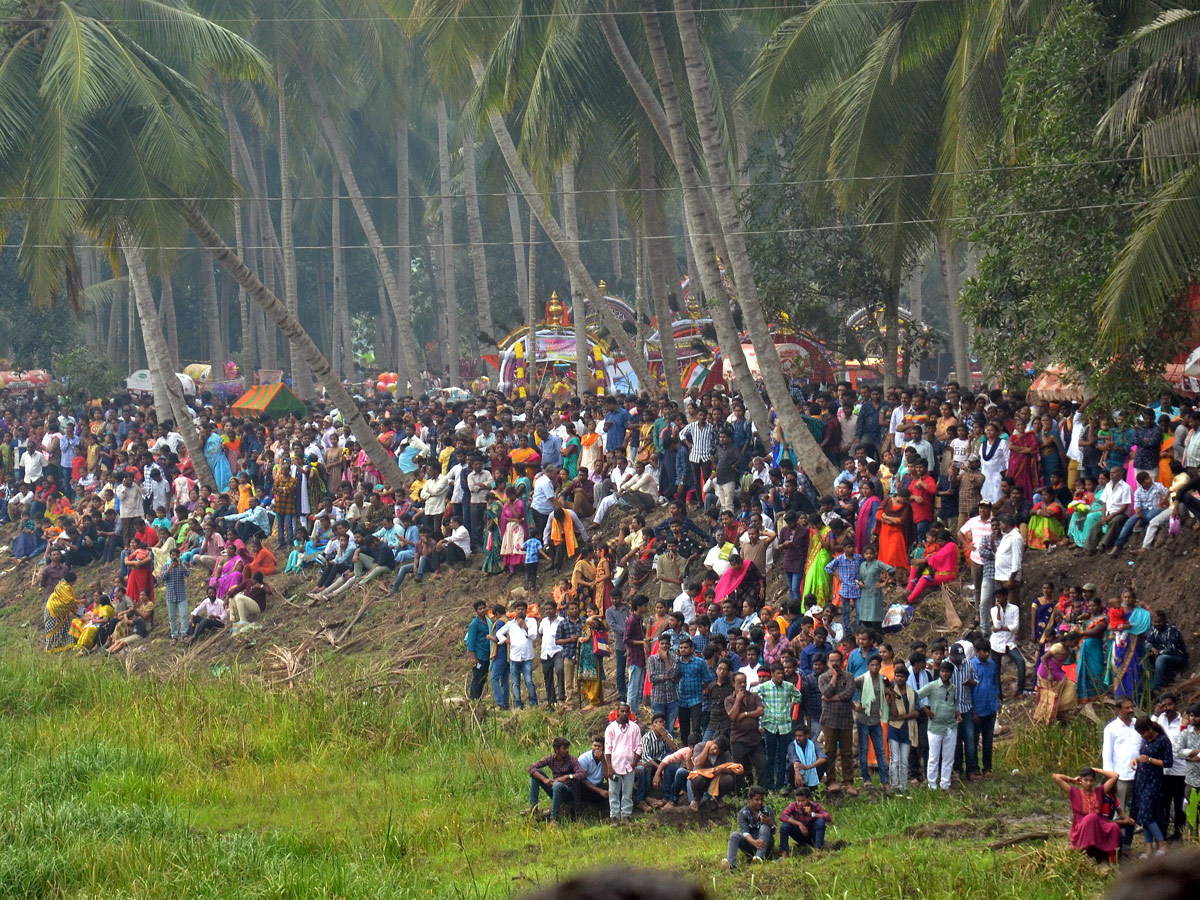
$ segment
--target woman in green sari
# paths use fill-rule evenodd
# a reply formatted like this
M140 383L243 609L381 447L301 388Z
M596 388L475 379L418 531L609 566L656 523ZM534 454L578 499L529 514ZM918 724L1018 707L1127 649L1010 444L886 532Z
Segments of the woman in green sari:
M587 616L578 647L578 677L580 681L580 694L587 702L582 711L587 712L595 710L603 705L604 677L603 659L596 656L593 647L593 634L601 634L607 639L605 621L590 603Z
M503 569L501 550L502 537L501 526L501 521L503 510L503 504L494 492L489 492L487 505L484 514L485 526L483 572L488 575L499 574Z
M562 459L562 465L568 480L572 480L577 477L582 447L581 441L577 434L574 423L568 422L565 426L568 436L561 451Z
M828 525L823 524L810 527L809 548L806 563L805 574L801 594L805 601L811 595L816 597L817 601L823 608L828 606L832 596L832 576L826 572L826 566L832 559L832 530Z

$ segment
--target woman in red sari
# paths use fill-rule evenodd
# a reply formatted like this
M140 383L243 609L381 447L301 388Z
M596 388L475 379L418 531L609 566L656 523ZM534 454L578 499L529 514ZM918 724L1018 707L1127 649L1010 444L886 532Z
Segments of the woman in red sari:
M145 591L152 603L154 599L154 580L152 570L152 555L142 542L136 538L131 538L130 547L125 559L125 564L129 571L125 587L126 596L133 602Z
M910 567L908 552L908 546L915 536L910 503L911 495L907 487L902 487L898 494L883 502L877 514L878 554L879 561L905 572L905 578Z
M1022 487L1026 498L1032 499L1036 487L1041 485L1041 450L1039 436L1033 432L1025 430L1028 419L1028 411L1023 409L1018 412L1013 430L1009 438L1009 451L1008 474L1014 481L1016 485Z
M1121 824L1134 825L1133 821L1117 807L1114 799L1118 778L1117 773L1085 767L1077 778L1055 773L1052 777L1055 783L1069 798L1072 814L1072 823L1070 831L1070 843L1073 848L1085 852L1097 862L1115 862L1116 853L1121 843ZM1096 774L1106 779L1102 787L1096 785ZM1115 811L1116 817L1111 819L1106 813L1109 809Z

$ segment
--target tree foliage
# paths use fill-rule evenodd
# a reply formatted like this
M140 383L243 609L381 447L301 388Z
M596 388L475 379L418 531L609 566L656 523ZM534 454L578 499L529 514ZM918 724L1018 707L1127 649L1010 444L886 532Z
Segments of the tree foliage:
M1127 355L1115 360L1096 351L1095 300L1117 253L1132 228L1135 207L1146 194L1132 162L1115 158L1093 139L1096 124L1106 108L1108 57L1115 42L1103 19L1085 2L1071 4L1044 32L1016 49L1009 60L1004 96L1008 136L994 142L979 171L964 180L964 206L973 212L966 231L983 252L976 277L967 281L961 301L978 328L973 344L988 370L1016 385L1029 367L1039 369L1050 364L1067 364L1092 387L1115 399L1141 392L1140 384L1156 373L1177 348L1159 329L1133 336Z

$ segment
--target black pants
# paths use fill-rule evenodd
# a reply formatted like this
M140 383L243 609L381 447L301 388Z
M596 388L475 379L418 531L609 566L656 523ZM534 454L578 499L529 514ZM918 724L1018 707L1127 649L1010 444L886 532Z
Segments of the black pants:
M213 617L205 617L196 621L191 630L191 635L193 642L198 642L206 631L218 631L223 627L223 623Z
M337 577L352 569L352 563L343 563L339 564L331 563L325 567L321 576L318 582L318 588L322 589L329 586Z
M547 704L552 707L557 702L566 700L565 683L564 657L561 652L552 657L540 660L545 689Z
M442 556L442 560L447 567L450 568L466 562L466 556L463 550L456 544L447 541Z
M525 579L527 587L531 590L536 589L537 583L537 576L539 561L525 562Z
M743 766L744 770L739 788L758 783L766 774L766 754L764 744L760 741L755 747L737 742L731 742L731 752L734 762Z
M703 505L703 487L712 473L712 461L705 461L703 462L691 462L692 482L691 488L696 492L696 505Z
M701 703L693 706L685 706L681 704L678 709L679 734L681 744L689 741L693 733L703 731L700 725L701 709Z
M1173 833L1179 836L1185 824L1184 811L1184 798L1186 793L1185 776L1181 775L1163 775L1163 788L1166 802L1163 807L1163 814L1160 825L1164 838L1168 836L1168 825L1171 821L1173 813Z
M909 772L909 778L918 782L924 782L926 778L929 752L928 733L928 718L922 714L917 720L918 732L918 742L910 747Z
M489 679L489 669L487 661L480 662L478 660L472 670L469 692L469 698L472 700L477 700L481 697Z

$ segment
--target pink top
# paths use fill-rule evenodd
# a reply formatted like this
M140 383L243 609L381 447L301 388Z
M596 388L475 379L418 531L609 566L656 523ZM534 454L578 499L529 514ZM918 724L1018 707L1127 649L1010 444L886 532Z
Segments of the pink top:
M616 775L626 775L634 770L641 748L641 732L639 726L632 719L623 727L618 721L614 721L607 726L605 733L605 754L610 758L612 767Z

